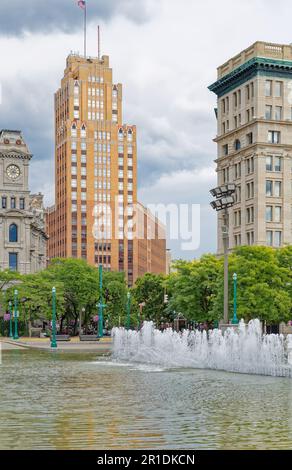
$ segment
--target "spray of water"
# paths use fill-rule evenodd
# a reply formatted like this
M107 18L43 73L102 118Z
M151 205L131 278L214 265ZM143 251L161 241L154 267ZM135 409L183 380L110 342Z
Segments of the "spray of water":
M186 330L180 333L168 329L162 332L156 329L152 322L145 322L140 332L117 328L113 329L113 356L116 360L137 363L155 364L170 368L178 367L223 370L233 372L288 377L292 377L292 367L288 365L286 341L283 335L262 335L260 320L251 320L247 326L242 320L237 328L227 329L224 334L219 330L215 329L208 332L190 331Z

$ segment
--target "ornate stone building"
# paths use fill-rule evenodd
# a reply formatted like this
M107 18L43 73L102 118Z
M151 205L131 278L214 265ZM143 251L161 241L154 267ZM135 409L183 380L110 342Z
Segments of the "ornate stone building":
M2 130L0 134L0 270L10 269L24 274L35 273L45 268L47 263L46 252L47 236L45 232L45 214L43 204L43 194L34 195L30 193L28 185L29 169L29 164L32 157L20 131Z
M218 146L217 168L218 186L233 182L236 186L235 204L229 211L229 219L230 249L243 245L265 245L277 248L292 244L292 91L292 45L257 42L229 60L218 68L218 80L209 87L218 97L218 131L215 140ZM218 212L218 252L223 253L222 236L223 216Z

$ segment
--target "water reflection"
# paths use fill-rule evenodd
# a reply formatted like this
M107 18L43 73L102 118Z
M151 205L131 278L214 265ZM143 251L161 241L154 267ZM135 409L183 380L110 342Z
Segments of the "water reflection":
M0 449L103 449L136 448L243 449L292 449L292 379L242 375L191 369L179 369L173 370L111 363L90 354L54 354L26 351L3 352L3 363L0 369Z

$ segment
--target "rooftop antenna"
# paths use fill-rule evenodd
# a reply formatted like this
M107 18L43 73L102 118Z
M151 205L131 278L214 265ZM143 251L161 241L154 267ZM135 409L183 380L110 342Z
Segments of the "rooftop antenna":
M98 24L98 60L100 60L101 56L101 46L100 31L100 27Z

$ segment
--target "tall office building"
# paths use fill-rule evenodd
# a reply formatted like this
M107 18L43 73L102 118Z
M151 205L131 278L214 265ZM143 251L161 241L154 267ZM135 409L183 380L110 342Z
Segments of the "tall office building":
M55 95L55 207L48 209L49 257L72 257L86 259L92 266L102 264L105 270L125 271L130 286L138 276L148 271L165 272L165 232L159 244L151 243L150 252L143 253L143 241L136 236L139 205L137 207L137 157L136 126L122 124L122 84L113 84L112 71L109 65L109 57L89 58L71 53L67 59L66 67L60 88ZM159 258L159 262L151 263L153 259ZM160 222L156 219L157 228Z
M217 166L218 184L236 183L235 205L229 211L229 249L242 245L264 245L279 247L292 244L292 64L292 45L283 45L257 42L219 67L217 81L208 88L218 96L217 118L218 122L218 132L215 141L218 146ZM218 214L218 252L223 253L222 238L222 214Z

